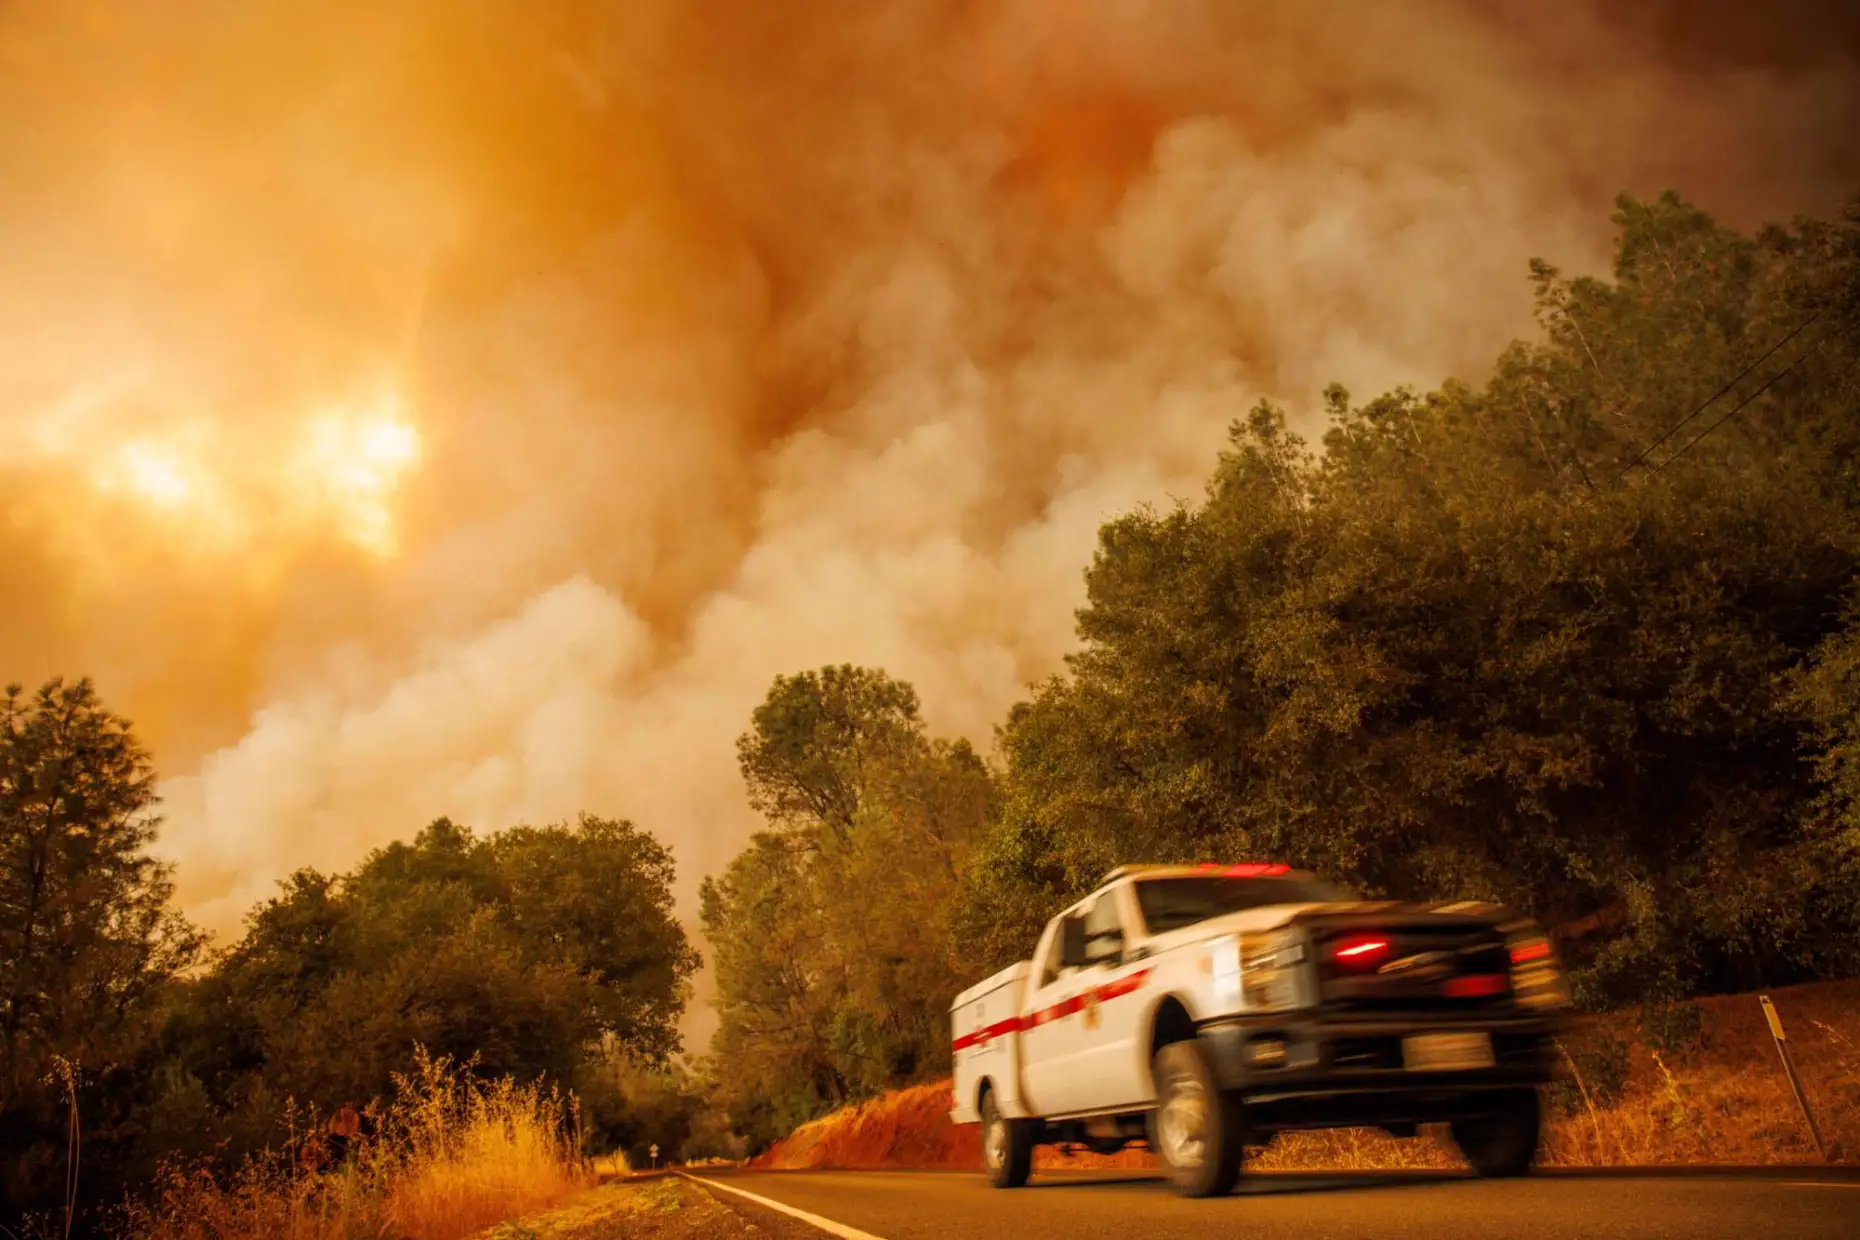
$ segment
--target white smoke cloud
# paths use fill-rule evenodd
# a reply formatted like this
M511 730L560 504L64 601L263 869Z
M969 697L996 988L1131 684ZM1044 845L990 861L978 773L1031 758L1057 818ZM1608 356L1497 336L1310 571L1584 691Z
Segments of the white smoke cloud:
M168 780L162 791L174 825L167 843L186 860L186 882L197 891L211 891L193 909L208 924L230 925L269 892L281 854L290 867L348 868L362 852L444 813L482 824L572 817L600 761L599 740L613 731L624 685L637 675L650 648L646 628L621 603L579 577L543 592L511 617L465 637L431 641L410 667L387 670L350 666L310 694L264 706L238 743L209 755L195 774ZM292 827L283 848L275 827L282 822Z
M647 0L594 15L574 5L408 3L226 12L196 0L185 23L126 0L0 10L0 160L35 191L0 205L0 465L13 516L0 535L0 640L10 675L88 670L156 742L182 901L222 932L296 866L340 870L443 813L483 830L594 813L631 817L677 850L682 907L753 831L732 747L774 675L840 661L877 665L917 685L932 729L982 742L1027 684L1061 668L1099 524L1136 505L1196 498L1230 423L1263 395L1287 403L1305 428L1322 385L1337 379L1359 394L1477 372L1529 322L1528 257L1594 270L1607 259L1609 196L1678 186L1742 223L1780 208L1826 209L1854 187L1855 66L1838 40L1806 41L1786 67L1750 66L1735 40L1684 72L1613 3L1365 6L1343 22L1331 7L1193 0L793 6ZM213 454L162 440L207 492L261 496L311 415L387 374L419 435L417 462L367 494L375 557L283 525L248 498L234 536L206 550L173 520L92 488L89 464L177 424L208 429Z

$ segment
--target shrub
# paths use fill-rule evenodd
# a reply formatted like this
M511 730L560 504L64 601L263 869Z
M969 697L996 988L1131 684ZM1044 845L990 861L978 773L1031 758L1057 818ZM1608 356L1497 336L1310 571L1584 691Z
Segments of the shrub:
M248 1159L230 1176L216 1176L204 1163L167 1165L155 1199L131 1203L124 1211L122 1231L143 1240L240 1240L262 1237L290 1240L333 1240L390 1235L411 1240L455 1240L510 1218L549 1208L593 1182L578 1154L578 1111L573 1099L541 1086L476 1080L466 1066L419 1051L413 1075L395 1077L395 1096L386 1103L324 1117L287 1108L287 1142Z

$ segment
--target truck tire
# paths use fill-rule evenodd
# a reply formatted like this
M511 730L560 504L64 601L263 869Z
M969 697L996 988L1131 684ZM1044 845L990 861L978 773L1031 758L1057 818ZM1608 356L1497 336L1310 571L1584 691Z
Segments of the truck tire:
M1220 1196L1231 1191L1239 1179L1244 1147L1244 1116L1238 1101L1222 1093L1203 1046L1196 1040L1187 1040L1162 1047L1152 1064L1158 1102L1151 1118L1152 1145L1177 1194L1188 1197Z
M1534 1163L1541 1141L1541 1121L1538 1095L1533 1089L1506 1094L1499 1110L1489 1116L1453 1121L1450 1126L1454 1141L1476 1174L1486 1178L1510 1178L1526 1174Z
M983 1161L991 1182L997 1188L1017 1188L1025 1185L1030 1175L1034 1141L1034 1121L1006 1118L1001 1114L992 1089L984 1095L981 1109Z

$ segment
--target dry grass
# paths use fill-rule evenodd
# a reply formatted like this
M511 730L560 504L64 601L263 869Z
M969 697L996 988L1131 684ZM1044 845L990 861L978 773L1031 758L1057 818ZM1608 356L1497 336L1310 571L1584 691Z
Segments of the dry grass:
M373 1133L353 1140L348 1158L333 1164L329 1157L329 1122L310 1116L285 1147L254 1159L228 1179L201 1169L172 1169L155 1200L129 1209L124 1232L148 1240L246 1240L261 1237L289 1240L456 1240L505 1220L553 1207L589 1186L594 1177L577 1156L572 1129L574 1102L538 1087L476 1081L465 1069L420 1055L414 1076L398 1080L395 1100L372 1115Z
M1566 1038L1565 1084L1554 1092L1543 1157L1546 1165L1771 1164L1820 1161L1784 1075L1755 996L1726 996L1689 1004L1698 1015L1697 1033L1688 1047L1657 1050L1655 1037L1616 1016L1588 1021ZM979 1127L956 1127L948 1122L949 1082L897 1091L804 1126L754 1162L760 1167L962 1168L979 1166ZM1830 1152L1838 1161L1856 1162L1860 1148L1860 981L1785 988L1771 993L1788 1032L1790 1051ZM1446 1168L1464 1165L1441 1133L1402 1141L1370 1128L1283 1135L1253 1163L1263 1170ZM1148 1152L1136 1148L1110 1157L1041 1148L1035 1167L1065 1168L1143 1167L1152 1163Z

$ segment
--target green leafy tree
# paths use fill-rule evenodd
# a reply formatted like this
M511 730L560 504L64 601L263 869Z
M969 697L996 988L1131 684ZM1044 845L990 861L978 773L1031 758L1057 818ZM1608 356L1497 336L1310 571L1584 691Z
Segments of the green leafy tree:
M1005 811L958 898L966 938L996 961L1049 910L1119 860L1264 855L1291 858L1379 894L1499 897L1534 911L1579 945L1597 994L1774 981L1852 966L1853 891L1831 878L1801 702L1813 698L1826 737L1846 737L1839 616L1860 568L1856 503L1855 219L1740 237L1671 195L1651 204L1622 199L1614 280L1566 279L1545 263L1533 264L1544 338L1507 349L1482 387L1452 381L1425 396L1401 389L1360 406L1332 388L1323 454L1312 452L1266 404L1235 425L1202 505L1128 515L1104 527L1078 626L1084 649L1011 717L1003 733ZM1838 747L1821 764L1835 786L1845 771ZM1825 670L1818 680L1796 678L1818 650Z
M72 1087L86 1122L94 1188L120 1184L126 1148L134 1136L136 1102L148 1084L143 1067L165 990L196 957L202 940L172 909L169 870L148 855L158 827L153 771L128 722L106 710L88 679L69 684L54 679L29 697L15 684L0 699L0 1198L15 1205L45 1205L62 1193Z
M580 1112L587 1148L597 1156L618 1150L634 1168L647 1166L654 1144L661 1162L743 1158L747 1146L734 1130L731 1116L720 1105L719 1079L727 1075L718 1064L700 1062L694 1066L677 1058L658 1065L645 1063L617 1041L609 1040L597 1055L585 1060L576 1076L574 1090L582 1108Z
M1796 673L1791 700L1811 727L1810 747L1821 790L1810 812L1820 830L1812 837L1818 847L1803 876L1809 885L1808 909L1847 909L1849 916L1835 919L1835 924L1815 926L1823 937L1836 940L1859 915L1851 911L1860 901L1860 606L1850 607L1844 627L1825 641L1812 662Z
M804 850L782 835L761 832L721 875L705 879L700 892L700 916L714 966L719 1024L710 1053L726 1074L726 1104L745 1124L745 1130L767 1141L849 1096L849 1084L832 1052L834 1018L846 988L833 946L818 916Z
M927 738L912 688L873 669L832 667L777 679L737 747L752 803L771 824L727 869L703 884L700 913L716 966L720 1028L712 1048L713 1062L729 1066L720 1102L748 1137L764 1142L833 1105L947 1069L947 1007L967 966L951 950L950 908L970 849L994 811L994 777L968 744Z
M815 888L821 919L839 956L842 991L833 1051L856 1093L865 1094L946 1069L949 1058L948 1004L967 981L968 964L952 951L950 906L970 849L991 814L994 789L988 770L966 742L934 741L906 759L883 764L867 775L870 788L854 831L843 841L829 837L817 864Z
M250 917L245 935L198 985L170 1029L171 1042L222 1105L237 1110L256 1089L268 1100L281 1094L328 1106L384 1095L395 1072L406 1070L416 1046L472 1064L483 1076L568 1081L603 1038L616 1041L644 1063L662 1062L678 1045L676 1026L697 960L671 910L672 861L666 848L630 823L583 815L576 824L517 828L482 838L443 818L415 838L377 851L347 876L299 872Z
M738 738L737 753L752 807L777 826L805 828L804 835L826 833L843 839L854 827L869 791L870 777L878 766L916 752L925 743L915 690L877 670L840 665L776 679L764 702L753 711L751 730Z

